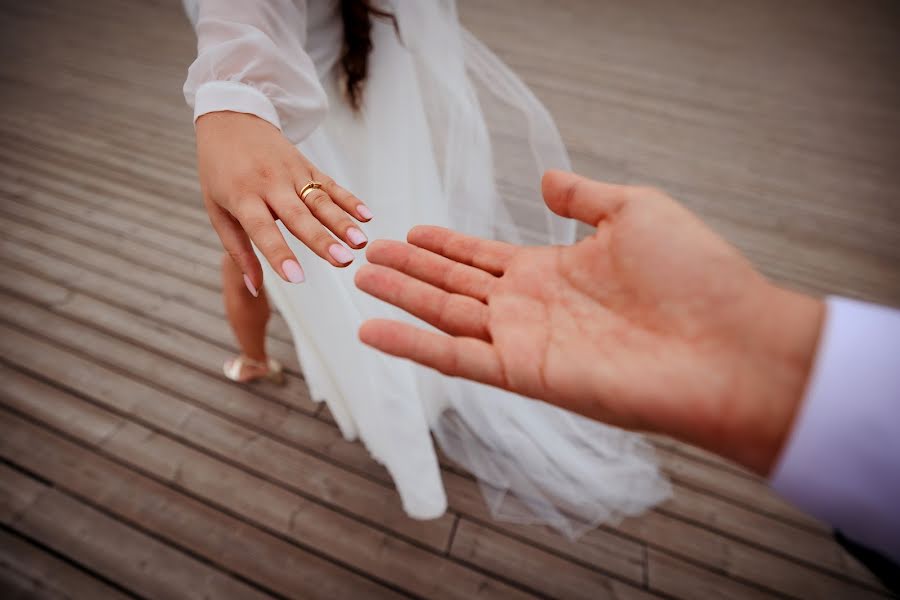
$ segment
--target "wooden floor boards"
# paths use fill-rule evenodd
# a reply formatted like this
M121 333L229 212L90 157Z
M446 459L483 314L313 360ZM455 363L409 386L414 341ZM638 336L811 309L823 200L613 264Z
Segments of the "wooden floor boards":
M674 483L674 498L641 518L599 528L573 543L546 529L493 521L473 478L443 464L450 509L443 518L425 523L406 519L387 473L359 444L345 442L327 412L311 400L284 322L275 314L269 337L271 352L288 366L287 386L233 386L220 376L219 365L235 349L218 295L219 246L197 196L190 116L179 91L195 45L178 3L105 0L74 5L54 0L38 3L0 2L0 521L0 588L4 597L83 598L624 598L887 597L878 582L833 541L827 528L777 499L759 478L709 454L664 438L654 438L663 467ZM579 171L598 178L658 185L679 197L777 281L813 293L836 293L900 305L900 112L899 10L889 2L718 3L711 0L613 2L516 0L460 1L460 19L525 78L554 114Z

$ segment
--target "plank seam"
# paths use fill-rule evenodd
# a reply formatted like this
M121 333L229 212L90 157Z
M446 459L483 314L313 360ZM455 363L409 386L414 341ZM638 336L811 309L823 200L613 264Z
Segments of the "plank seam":
M248 526L273 536L301 550L363 577L407 597L417 598L417 596L390 583L381 580L375 575L354 567L267 526L256 522L217 503L209 501L178 485L119 458L111 453L57 428L0 401L0 409L13 414L54 435L80 447L85 451L103 458L171 490L177 494L182 495L224 514ZM54 488L112 518L144 533L166 545L197 558L206 564L232 576L232 571L175 542L162 537L129 519L124 519L106 510L104 506L97 503L54 482ZM93 402L83 398L76 392L46 383L95 406ZM285 596L265 588L265 593L281 598ZM31 474L27 468L16 465L16 469ZM28 376L41 380L30 373L22 370ZM245 582L245 577L238 574L233 574ZM135 423L143 427L147 427L141 423ZM157 435L166 435L157 431ZM253 587L261 587L255 583Z
M71 557L63 554L20 531L4 523L0 523L0 529L10 535L18 538L24 542L37 548L43 552L63 562L82 573L120 592L126 596L140 600L144 600L144 597L82 564L77 562ZM42 477L36 476L1 457L0 459L3 463L28 476L39 481L44 481ZM24 575L30 578L26 573Z

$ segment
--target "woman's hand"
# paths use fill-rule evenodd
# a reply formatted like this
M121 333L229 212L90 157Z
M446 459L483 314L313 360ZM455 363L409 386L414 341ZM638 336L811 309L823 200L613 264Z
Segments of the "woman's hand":
M409 243L377 241L367 251L370 262L356 273L358 287L413 314L451 335L443 335L398 322L378 320L366 322L359 332L363 341L388 353L412 359L450 375L466 377L546 401L614 425L668 434L720 453L763 473L768 471L789 429L812 363L823 312L822 302L772 286L734 249L674 200L656 190L604 184L557 171L544 177L544 199L554 212L596 226L595 234L571 246L524 247L477 239L435 227L418 227L409 232Z
M352 253L331 234L355 249L364 247L368 240L351 218L364 222L372 218L372 214L362 202L316 168L272 125L256 116L232 112L215 112L201 116L196 123L199 177L204 201L210 220L227 252L243 272L249 289L255 295L262 283L262 270L251 245L252 241L277 273L288 282L302 283L304 275L299 262L285 241L275 221L279 219L292 234L321 257L337 267L347 266L353 259ZM302 202L298 194L310 180L322 183L322 189L311 190Z

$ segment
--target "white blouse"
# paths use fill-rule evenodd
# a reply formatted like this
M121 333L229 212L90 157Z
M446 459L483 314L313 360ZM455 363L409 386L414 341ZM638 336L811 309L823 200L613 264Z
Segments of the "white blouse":
M209 112L230 111L253 114L275 125L295 144L307 137L321 122L328 110L328 100L320 81L331 72L339 59L343 41L343 28L339 11L339 0L269 0L265 2L225 0L185 0L185 7L197 33L199 55L190 67L183 91L188 104L194 108L194 120Z

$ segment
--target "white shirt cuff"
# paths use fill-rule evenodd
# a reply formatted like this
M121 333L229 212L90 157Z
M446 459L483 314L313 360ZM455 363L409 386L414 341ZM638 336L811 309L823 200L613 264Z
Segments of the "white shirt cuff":
M853 541L878 551L900 562L900 311L844 299L830 298L827 303L827 313L805 398L796 415L793 429L771 477L771 485L781 495L805 511L841 531Z
M281 130L281 123L274 105L261 91L249 85L234 81L213 81L202 84L197 90L194 102L194 122L202 115L213 112L228 111L251 114L265 120Z

